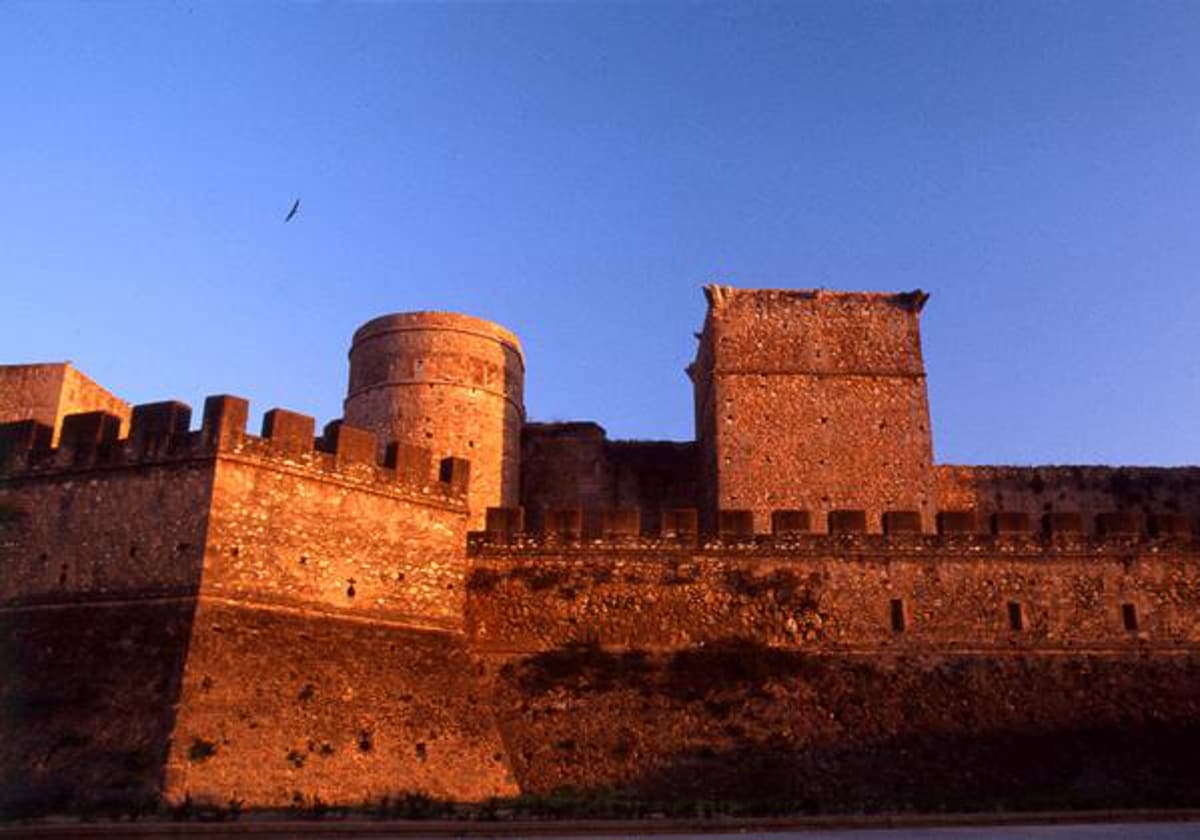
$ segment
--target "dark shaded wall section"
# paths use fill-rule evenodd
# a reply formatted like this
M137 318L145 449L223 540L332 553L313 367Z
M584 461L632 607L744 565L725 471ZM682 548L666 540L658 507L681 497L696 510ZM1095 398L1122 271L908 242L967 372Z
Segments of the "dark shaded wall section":
M728 643L671 652L609 652L587 645L497 659L496 708L520 786L530 792L559 789L619 791L638 797L735 801L773 811L941 811L1196 806L1200 787L1200 766L1192 759L1200 744L1200 664L1195 654L1158 657L1080 654L1052 657L1012 655L820 656L741 643Z
M66 605L0 609L0 817L86 811L110 807L131 808L153 806L159 799L196 605L193 598L177 598L151 602L119 602L101 605Z
M556 509L578 509L589 511L618 508L637 508L641 511L643 528L648 534L657 531L660 511L664 509L697 507L700 501L699 453L695 443L664 441L609 441L603 427L591 422L527 423L522 432L522 468L521 501L530 528L540 528L545 511Z
M1200 773L1190 755L1200 746L1200 629L1194 619L1200 604L1200 565L1193 542L971 537L812 536L786 541L693 544L633 538L598 543L531 538L491 545L474 541L467 626L475 649L491 661L496 713L517 782L525 792L546 793L562 788L664 800L717 800L763 811L961 810L1189 806L1200 804ZM1125 605L1134 607L1136 627L1125 622Z
M1001 510L1025 512L1034 515L1052 512L1079 512L1086 515L1114 511L1143 514L1185 514L1195 521L1200 517L1200 467L1037 466L1033 467L938 465L936 469L939 501L943 509L973 509L985 514Z

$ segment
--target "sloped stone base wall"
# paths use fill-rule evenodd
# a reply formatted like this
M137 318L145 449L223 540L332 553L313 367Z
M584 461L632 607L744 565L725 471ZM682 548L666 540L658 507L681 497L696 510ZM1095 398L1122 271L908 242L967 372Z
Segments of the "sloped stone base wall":
M42 813L151 806L158 800L191 629L195 599L176 599L152 602L0 610L0 816L38 815Z
M197 615L167 779L166 798L224 805L237 801L247 807L311 806L318 803L358 806L413 792L450 800L477 800L517 793L493 717L480 662L468 652L461 637L357 620L203 600Z
M771 810L825 811L1034 809L1197 806L1200 796L1200 656L1087 655L818 656L732 643L668 654L614 653L577 646L493 663L497 670L496 709L518 781L525 792L548 793L561 788L653 798L759 802Z

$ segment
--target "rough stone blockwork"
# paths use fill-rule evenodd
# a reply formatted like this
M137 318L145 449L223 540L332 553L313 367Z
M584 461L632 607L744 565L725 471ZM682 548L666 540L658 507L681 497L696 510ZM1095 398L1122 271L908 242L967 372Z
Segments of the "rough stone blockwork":
M0 610L0 802L0 817L88 811L107 807L152 808L161 800L167 754L191 635L194 599L178 599L86 606L61 605Z
M1190 541L1149 544L1078 541L1051 543L1036 537L959 539L819 536L756 546L732 543L683 552L671 541L645 540L574 545L477 544L468 586L468 627L478 649L538 651L576 643L654 649L707 645L733 636L764 645L811 650L1037 650L1182 648L1200 644L1200 553ZM901 633L891 623L892 601L902 603L907 620ZM1014 630L1009 621L1009 603L1019 604L1025 618L1022 627ZM1126 604L1136 611L1138 627L1129 629L1121 612Z
M496 709L518 782L525 791L546 792L558 789L617 791L648 798L756 802L773 811L948 811L1195 806L1200 769L1193 757L1200 744L1196 697L1200 687L1200 665L1195 656L1010 656L934 655L859 657L817 656L736 642L657 653L636 650L612 652L585 646L555 649L531 656L497 659Z
M264 806L324 803L373 804L383 798L419 793L446 799L470 801L518 792L508 767L507 754L496 729L480 663L468 652L461 638L441 633L422 633L396 626L203 602L196 617L164 792L172 802L186 797L223 804L233 798Z
M884 510L918 510L930 527L937 505L929 415L917 318L927 297L919 291L906 294L829 293L821 291L744 291L721 286L707 286L709 309L695 361L688 370L695 384L697 436L708 485L703 507L710 522L717 508L751 509L765 525L771 510L789 508L813 510L821 521L828 510L863 509L875 523Z

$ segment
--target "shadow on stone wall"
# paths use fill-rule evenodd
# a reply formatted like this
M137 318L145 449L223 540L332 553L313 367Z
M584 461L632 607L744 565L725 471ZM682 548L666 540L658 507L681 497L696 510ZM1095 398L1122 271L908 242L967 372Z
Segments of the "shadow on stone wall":
M548 794L556 790L602 791L649 800L738 801L742 811L780 812L1005 810L1194 806L1200 803L1200 767L1191 759L1200 747L1200 661L1185 655L1148 658L1068 654L1054 657L972 656L864 658L811 656L732 641L673 654L610 653L588 645L561 649L508 663L498 678L497 711L518 781L525 792Z
M195 609L194 598L151 603L40 608L0 611L0 819L51 813L101 811L116 807L130 813L155 807L161 790Z

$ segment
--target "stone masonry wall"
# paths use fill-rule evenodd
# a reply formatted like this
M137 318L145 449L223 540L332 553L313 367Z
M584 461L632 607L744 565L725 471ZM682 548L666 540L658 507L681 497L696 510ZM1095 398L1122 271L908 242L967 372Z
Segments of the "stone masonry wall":
M0 804L0 819L112 809L153 808L159 799L191 633L195 599L185 597L0 608Z
M866 509L875 521L883 510L920 510L929 529L938 503L918 319L925 295L918 292L900 295L806 291L741 290L708 286L709 310L695 363L690 370L697 392L697 434L702 460L714 471L703 476L710 483L704 515L710 522L717 508L752 509L763 530L771 509L794 508L813 510L821 522L829 509Z
M643 539L558 545L534 537L524 545L476 543L468 585L467 630L480 650L537 651L580 643L653 650L692 647L734 638L799 650L936 650L1141 649L1200 644L1200 550L1191 542L1048 540L1032 537L909 537L813 536L800 539L693 547ZM1132 608L1137 628L1126 626L1126 604ZM1019 611L1020 629L1014 628L1013 609Z
M30 419L37 420L45 425L57 428L58 408L66 365L62 363L47 363L49 364L0 365L0 423Z
M517 793L478 664L458 636L418 632L398 625L200 599L166 776L165 796L170 802L190 798L222 805L236 799L262 808L323 803L361 806L414 793L455 800L478 800Z
M131 408L130 404L111 393L68 363L64 372L61 397L57 412L55 427L60 430L63 418L71 414L95 411L103 411L120 418L120 435L128 435L131 418Z
M405 622L415 626L460 628L464 595L466 509L463 500L428 488L422 492L401 484L376 481L372 471L357 482L348 472L303 468L303 458L323 458L320 453L286 459L255 457L258 442L246 441L223 453L216 470L203 585L204 595L250 602L309 607Z
M474 648L489 661L496 715L517 782L525 792L577 791L694 803L700 815L714 802L735 803L743 812L954 811L1193 806L1200 777L1190 753L1200 747L1200 545L1170 540L955 536L814 536L713 541L697 546L666 540L557 541L549 536L473 537L467 625Z
M940 465L936 467L940 504L947 509L973 509L985 515L1000 510L1025 512L1035 516L1050 512L1080 512L1086 515L1110 511L1124 511L1144 514L1177 513L1200 519L1200 467L1171 468L1087 466L1049 466L1029 467Z
M725 643L670 651L612 651L586 645L494 658L496 713L522 790L541 794L564 788L612 797L616 793L691 805L698 816L717 803L742 813L918 812L1017 811L1195 806L1200 770L1193 757L1200 746L1200 660L1194 652L1148 657L1137 654L947 654L823 655L744 644Z
M698 453L695 444L666 441L609 441L602 427L594 423L527 423L522 432L522 465L521 504L525 509L526 522L533 528L540 527L542 514L548 510L578 509L637 508L642 511L648 530L657 531L660 509L696 507L700 501Z
M521 425L524 420L524 361L518 340L511 332L487 321L454 313L418 312L384 316L368 322L355 332L350 353L350 374L344 414L348 423L376 432L381 446L391 441L430 448L437 458L452 456L472 461L469 503L472 527L482 527L486 507L518 503Z
M48 363L21 365L0 365L0 423L30 419L38 421L53 428L52 443L57 444L63 418L69 414L91 411L105 411L120 417L122 433L127 432L130 416L130 406L67 363Z
M200 577L212 484L212 458L126 465L103 465L82 469L66 464L34 474L0 479L0 604L70 601L168 595L195 594Z

